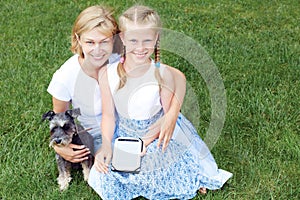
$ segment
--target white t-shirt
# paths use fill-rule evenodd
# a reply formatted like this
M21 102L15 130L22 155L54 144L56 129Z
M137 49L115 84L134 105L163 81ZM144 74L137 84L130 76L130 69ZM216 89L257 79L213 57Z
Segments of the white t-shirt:
M101 131L100 127L102 112L101 98L100 89L97 81L93 78L89 76L82 70L78 60L79 55L75 54L70 58L55 72L49 85L47 91L54 97L59 100L64 101L70 101L73 108L80 108L81 114L78 118L79 121L84 128L92 128L92 130L88 132L93 136L95 140L99 140L99 142L95 141L95 150L99 149L101 142ZM113 53L109 60L110 64L119 60L119 56Z

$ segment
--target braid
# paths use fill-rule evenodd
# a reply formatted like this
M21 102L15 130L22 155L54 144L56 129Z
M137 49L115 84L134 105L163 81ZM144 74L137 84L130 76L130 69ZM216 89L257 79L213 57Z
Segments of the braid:
M155 55L154 54L155 59L154 57L155 65L155 77L158 82L159 87L160 91L162 86L163 80L160 73L160 43L159 36L158 38L155 45L154 53Z
M144 20L150 15L154 14L154 10L150 9L148 10L147 10L143 13L142 14L141 19Z
M120 80L118 89L122 89L120 88L124 87L125 84L127 80L126 72L122 63L119 62L117 69L117 70Z
M123 46L123 50L121 58L117 68L117 70L120 80L118 89L122 89L120 88L124 87L125 84L127 80L126 72L124 68L124 65L123 65L125 61L126 57L126 46Z
M154 27L152 28L160 28L161 26L161 21L159 16L156 11L148 7L144 6L133 6L123 13L119 18L119 27L122 32L125 31L126 31L126 23L129 21L133 22L135 24L150 24Z
M155 66L159 68L160 66L160 42L159 35L157 39L155 46L154 51L155 56L154 54L155 58Z

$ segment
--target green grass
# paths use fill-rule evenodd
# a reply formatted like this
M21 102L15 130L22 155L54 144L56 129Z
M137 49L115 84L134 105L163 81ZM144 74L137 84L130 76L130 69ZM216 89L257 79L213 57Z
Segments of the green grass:
M279 1L224 1L195 1L182 0L163 1L144 1L159 12L166 28L183 33L192 38L204 47L215 63L222 77L226 89L227 105L226 119L222 133L212 151L219 166L232 172L234 176L222 190L203 196L197 196L193 199L300 199L299 183L300 171L299 161L300 157L300 43L299 10L300 4L299 0ZM51 99L46 89L55 70L71 55L69 39L72 25L79 12L86 7L98 3L98 1L72 1L2 0L0 4L0 91L0 122L0 158L0 199L94 199L98 197L86 183L80 173L75 173L71 186L66 192L60 193L56 182L57 172L53 151L48 146L49 134L47 124L39 122L42 114L52 108ZM210 95L202 78L185 59L167 52L163 52L163 60L170 65L177 67L184 72L191 88L196 94L200 115L199 134L204 137L210 122L211 108ZM126 8L132 5L135 1L123 2L112 0L106 4L115 7L117 16ZM191 99L187 98L185 102L188 106Z

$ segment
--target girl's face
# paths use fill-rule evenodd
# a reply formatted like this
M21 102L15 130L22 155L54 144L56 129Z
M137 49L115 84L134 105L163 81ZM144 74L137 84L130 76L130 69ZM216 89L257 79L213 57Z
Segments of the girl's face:
M113 47L113 37L108 37L99 31L99 30L95 28L90 31L83 33L79 39L78 40L80 45L81 45L84 56L84 60L93 66L98 67L103 65L108 59L112 53Z
M154 46L155 46L158 35L156 31L148 27L137 27L137 29L126 31L122 34L121 35L121 36L123 43L126 47L126 60L132 62L137 65L141 65L147 63L149 63L150 59L149 59L152 54L154 51Z

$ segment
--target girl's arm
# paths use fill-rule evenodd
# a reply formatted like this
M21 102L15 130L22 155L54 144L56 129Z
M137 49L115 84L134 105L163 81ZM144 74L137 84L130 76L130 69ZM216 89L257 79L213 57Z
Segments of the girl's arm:
M178 116L183 102L186 91L186 79L184 74L176 68L168 66L170 72L172 73L168 76L172 76L175 85L174 89L174 93L168 110L165 114L161 121L160 132L158 140L158 144L159 146L162 142L163 144L162 148L164 152L167 147L169 142L172 137L175 127Z
M175 127L179 112L183 102L186 90L186 79L183 73L177 69L169 66L167 66L167 74L164 75L163 79L169 81L172 89L173 84L173 94L170 101L167 99L171 97L167 92L162 99L164 109L165 113L164 116L151 126L148 135L153 136L146 141L147 145L153 141L154 139L158 138L158 146L163 144L162 148L163 152L167 147L169 142L172 137Z
M166 67L164 70L162 78L162 82L160 84L160 98L164 113L167 113L169 109L170 105L174 92L174 88L175 86L173 76L168 68ZM146 135L142 138L145 146L148 146L151 142L159 137L160 133L161 126L161 122L155 122L149 129L149 130ZM158 120L159 121L161 121L164 117L164 116Z
M65 159L66 160L73 163L78 163L88 159L88 155L91 153L90 150L83 145L79 145L73 144L72 143L66 146L56 146L55 144L54 148L55 152ZM52 97L53 106L53 110L55 113L59 113L64 112L70 108L70 103L68 102L59 100L54 97ZM76 151L73 149L77 149Z
M95 156L95 166L97 170L103 173L108 173L108 166L111 160L112 156L112 141L114 133L115 127L115 108L113 100L109 86L107 75L107 69L106 67L102 67L99 72L99 74L98 78L102 99L102 120L101 124L102 136L102 143L101 147L98 151Z

